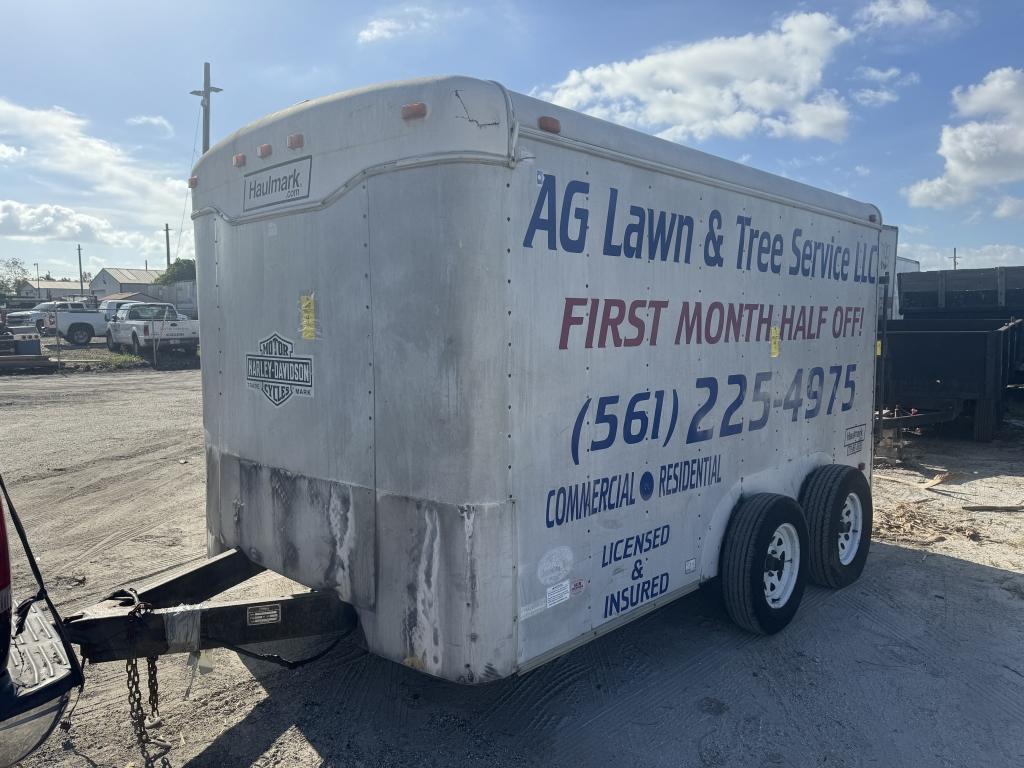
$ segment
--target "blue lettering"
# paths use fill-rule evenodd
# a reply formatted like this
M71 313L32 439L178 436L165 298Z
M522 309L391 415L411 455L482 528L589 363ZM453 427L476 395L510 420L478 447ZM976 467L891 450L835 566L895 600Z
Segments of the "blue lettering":
M583 207L573 208L573 200L576 195L585 195L589 193L589 183L573 180L568 183L564 193L561 214L560 241L562 249L571 253L579 253L583 252L585 245L589 211ZM569 233L570 210L574 218L580 222L576 238L571 237Z
M524 247L532 248L535 235L539 231L547 231L547 246L549 250L556 250L555 193L555 176L545 173L544 178L523 243Z
M610 190L609 204L607 213L604 244L603 247L603 255L614 256L620 256L621 252L621 244L615 244L613 241L613 236L618 190L613 187Z

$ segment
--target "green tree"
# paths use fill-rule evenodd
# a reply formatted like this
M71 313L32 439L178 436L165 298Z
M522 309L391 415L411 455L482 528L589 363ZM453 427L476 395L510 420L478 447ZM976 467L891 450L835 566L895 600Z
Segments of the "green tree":
M168 269L155 280L156 284L167 285L183 281L190 281L196 279L196 265L195 260L178 258Z
M0 259L0 293L13 293L28 279L29 274L22 259L15 258L9 258L5 259Z

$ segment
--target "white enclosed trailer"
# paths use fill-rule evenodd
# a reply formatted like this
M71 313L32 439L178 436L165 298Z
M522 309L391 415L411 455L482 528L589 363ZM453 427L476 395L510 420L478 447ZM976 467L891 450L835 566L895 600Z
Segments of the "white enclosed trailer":
M480 682L526 670L721 576L726 608L747 629L773 633L793 617L806 578L839 587L860 575L870 538L871 429L880 217L877 208L701 153L470 78L441 78L378 86L302 103L245 127L202 156L192 179L203 346L203 388L208 470L207 517L210 554L238 546L255 562L312 587L333 589L356 609L371 651L451 681Z

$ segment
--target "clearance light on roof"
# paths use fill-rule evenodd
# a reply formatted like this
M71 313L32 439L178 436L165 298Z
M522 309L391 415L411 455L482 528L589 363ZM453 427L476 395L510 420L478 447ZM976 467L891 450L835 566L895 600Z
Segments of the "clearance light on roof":
M246 163L246 155L243 153L238 153L233 156L233 166L237 168L245 167Z
M541 130L559 135L561 128L559 119L549 116L543 116L538 119L538 126Z
M300 133L295 133L288 136L287 141L287 147L294 150L303 148L304 144L304 135Z
M427 105L422 102L415 102L401 106L401 115L403 120L407 120L424 118L427 113Z
M259 158L265 158L271 156L272 152L272 146L269 144L260 144L257 149L257 154Z
M188 187L191 189L195 189L198 184L198 176L191 176L188 180Z

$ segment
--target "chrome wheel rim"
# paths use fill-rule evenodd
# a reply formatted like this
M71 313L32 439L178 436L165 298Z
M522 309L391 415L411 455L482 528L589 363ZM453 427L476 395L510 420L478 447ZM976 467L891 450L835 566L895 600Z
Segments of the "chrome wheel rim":
M770 538L765 558L763 580L765 597L770 607L776 609L784 607L793 593L798 577L800 565L800 543L796 528L790 522L779 525Z
M856 557L861 539L863 520L863 506L859 496L851 492L847 496L840 514L840 518L838 538L838 549L840 563L845 566L850 564Z

